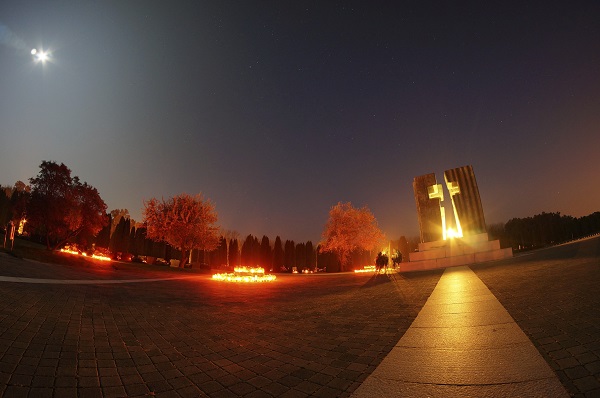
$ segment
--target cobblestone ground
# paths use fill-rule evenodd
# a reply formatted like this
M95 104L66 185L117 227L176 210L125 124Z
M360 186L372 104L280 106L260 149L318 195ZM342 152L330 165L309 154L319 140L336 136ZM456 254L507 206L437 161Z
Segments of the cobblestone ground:
M0 253L0 276L36 278L112 280L158 278L190 275L192 279L134 283L74 284L23 283L0 281L0 395L15 397L119 397L123 396L224 397L258 397L349 396L376 367L408 328L435 286L443 271L375 276L349 274L282 275L272 284L238 285L212 281L205 275L122 264L101 264L84 267L51 265L22 260Z
M532 341L557 374L559 378L570 394L575 397L600 397L600 239L596 238L577 243L540 251L499 263L471 267L503 305Z

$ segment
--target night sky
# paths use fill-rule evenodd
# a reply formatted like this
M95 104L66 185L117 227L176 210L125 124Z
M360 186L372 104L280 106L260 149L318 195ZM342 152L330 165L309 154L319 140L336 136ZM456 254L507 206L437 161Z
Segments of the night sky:
M6 185L35 176L43 159L63 162L84 181L97 188L110 209L125 208L140 222L144 199L201 192L215 203L221 227L241 233L318 242L331 206L342 200L369 207L390 239L419 234L412 185L413 177L435 171L440 182L444 170L470 164L474 167L488 224L547 211L582 217L600 209L600 1L528 2L394 2L114 1L5 1L0 2L0 183ZM51 50L52 63L33 63L31 48Z

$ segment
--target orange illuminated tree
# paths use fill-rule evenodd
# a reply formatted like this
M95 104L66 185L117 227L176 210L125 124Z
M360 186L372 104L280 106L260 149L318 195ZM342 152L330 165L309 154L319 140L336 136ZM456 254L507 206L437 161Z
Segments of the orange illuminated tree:
M333 252L337 254L340 265L340 270L345 271L347 267L351 254L354 250L361 249L367 250L377 249L385 241L385 236L378 226L375 218L368 208L364 207L359 209L353 207L350 202L346 203L340 202L331 208L329 214L329 219L325 226L320 244L320 250L323 252Z
M147 237L152 240L165 242L181 251L181 260L179 266L183 268L186 264L191 250L196 249L210 251L217 248L219 241L219 228L215 225L217 221L217 215L214 205L208 200L204 200L201 194L193 196L184 193L167 200L153 198L145 202L143 211L144 223L147 227Z

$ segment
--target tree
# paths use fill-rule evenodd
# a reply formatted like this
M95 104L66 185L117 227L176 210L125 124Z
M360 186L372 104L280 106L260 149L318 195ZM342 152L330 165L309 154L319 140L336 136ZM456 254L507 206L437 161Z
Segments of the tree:
M16 192L30 192L30 187L26 185L23 181L18 180L14 185L13 191Z
M260 251L255 248L258 239L251 234L249 234L242 245L241 252L241 261L242 265L250 267L255 267L258 263L259 260L257 254Z
M30 179L31 187L31 196L28 208L28 216L29 224L41 234L46 237L47 248L50 249L50 243L54 242L54 249L80 234L88 234L93 237L100 231L107 221L105 214L107 207L96 189L85 182L81 183L77 176L71 177L71 171L67 166L50 161L43 161L38 176Z
M5 187L0 187L0 201L0 225L3 226L7 224L10 220L12 211L11 212L10 197L6 192Z
M224 236L220 236L217 248L213 251L208 253L210 258L209 263L211 267L220 267L227 264L227 252L228 254L227 240ZM199 254L202 255L203 251Z
M14 187L4 186L0 186L0 225L4 225L11 221L18 226L20 221L26 218L26 211L30 196L30 187L21 181L17 181L14 185Z
M130 239L130 245L132 248L131 250L132 254L139 256L146 254L144 250L145 244L144 246L146 235L146 229L142 226L138 226L135 230L135 235L133 239ZM132 227L132 231L134 230Z
M294 266L295 267L296 266L295 259L296 261L295 252L295 244L293 240L286 240L284 247L284 265L287 269L287 270L291 272Z
M340 270L345 272L350 254L357 249L370 250L374 249L383 243L385 237L382 231L378 227L376 219L367 207L359 209L354 208L350 203L342 203L340 202L331 208L329 214L329 219L326 224L322 235L321 250L333 252L337 254L340 265Z
M117 226L122 218L130 218L129 212L128 209L114 209L109 213L111 214L112 222L110 231L111 237L114 232Z
M273 253L273 271L276 272L280 272L282 267L284 266L284 252L283 250L281 238L277 236L274 244Z
M217 214L213 204L208 200L204 200L201 194L193 196L183 193L166 201L153 198L144 203L145 208L143 212L144 222L147 226L147 237L154 240L163 241L177 249L181 252L180 267L185 267L191 250L195 248L208 251L215 249L219 242L218 227L215 225L217 221Z
M110 213L106 214L107 223L100 231L97 235L95 241L96 246L108 249L110 244L110 233L112 222L112 217Z
M319 245L316 250L317 254L317 260L318 268L323 270L327 272L338 272L340 271L339 267L339 263L334 252L328 252L321 250L321 246Z
M124 253L128 252L129 248L130 234L130 219L128 218L121 217L113 232L111 236L110 243L110 251L115 254L118 253Z
M136 230L135 226L131 226L128 242L129 242L128 248L128 252L132 254L132 256L138 256L139 252L136 245L135 244Z
M12 194L10 198L10 203L12 210L12 218L13 222L18 223L22 220L26 218L27 209L27 205L30 197L31 188L23 182L19 180L15 184L13 188Z
M307 241L305 247L306 265L309 269L314 270L316 267L316 261L315 250L314 250L312 241Z
M272 267L272 252L269 239L265 234L262 238L260 246L260 266L263 267L266 273L270 272Z
M239 246L237 238L235 238L230 240L228 251L228 265L231 266L235 266L233 267L240 265L240 255Z

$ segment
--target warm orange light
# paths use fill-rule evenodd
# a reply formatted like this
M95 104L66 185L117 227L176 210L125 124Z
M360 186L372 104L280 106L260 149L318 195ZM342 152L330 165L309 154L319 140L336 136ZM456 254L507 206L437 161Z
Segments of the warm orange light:
M22 218L19 223L19 226L17 232L20 235L22 235L24 231L24 227L27 222L28 221L24 218Z
M276 276L271 274L265 275L264 268L256 267L234 267L234 273L221 273L212 275L212 279L220 281L231 282L241 282L245 283L258 282L269 282L275 280Z
M90 258L102 261L111 261L111 258L104 256L93 254L88 256L88 254L86 253L79 253L78 251L72 250L68 248L63 248L59 250L61 252L69 254L76 255L84 257L90 257Z
M264 268L256 267L255 268L242 266L240 267L234 267L234 272L237 273L241 273L260 274L264 274Z
M109 257L93 254L92 254L91 258L103 261L110 261L113 260Z
M376 266L374 265L370 265L368 266L364 266L363 269L354 270L355 273L361 273L376 272Z
M462 233L452 228L448 228L446 231L446 237L450 239L459 238L461 238L462 237Z
M363 269L354 270L355 273L373 273L377 272L382 273L382 272L387 274L395 272L395 270L390 267L384 267L378 271L375 265L371 265L367 266L364 266Z

